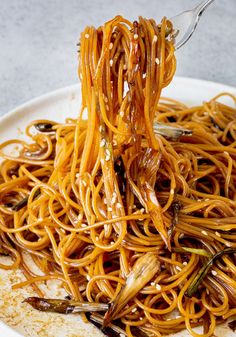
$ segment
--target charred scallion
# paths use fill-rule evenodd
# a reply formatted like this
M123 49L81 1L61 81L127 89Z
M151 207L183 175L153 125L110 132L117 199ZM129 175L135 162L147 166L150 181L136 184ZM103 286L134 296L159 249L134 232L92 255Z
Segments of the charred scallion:
M187 129L184 129L180 127L175 127L159 123L154 123L153 127L155 133L164 137L171 140L177 140L182 136L192 136L192 131Z
M147 283L151 281L154 276L160 269L160 263L156 254L152 253L146 253L141 257L137 260L133 267L133 268L127 277L125 284L116 298L111 304L108 311L106 313L104 319L104 327L108 325L125 306L130 300L136 296L139 292Z
M210 258L202 267L190 285L187 291L187 295L190 297L194 296L193 295L197 290L199 286L200 285L215 261L224 255L228 254L232 254L236 253L236 249L231 248L227 248L217 253Z
M40 132L45 133L51 132L55 132L55 130L53 130L53 124L48 122L42 123L43 122L35 124L34 123L34 127Z
M104 311L108 310L108 304L100 303L80 302L68 300L54 299L48 299L36 297L30 297L26 299L25 298L24 302L28 303L34 308L40 311L51 312L55 312L65 314L77 313L82 312L95 312Z
M19 202L13 206L12 205L12 210L14 211L18 211L20 210L27 205L29 197L30 196L27 196L24 198ZM41 192L39 191L41 190L37 190L34 195L33 201L37 196L39 196Z
M177 247L172 249L173 252L182 253L190 253L199 255L207 257L211 257L212 255L212 254L203 249L194 248L190 247Z
M178 201L174 201L172 205L173 213L173 218L170 226L168 230L168 235L171 239L172 238L175 228L178 223L179 219L179 213L182 206L182 204Z

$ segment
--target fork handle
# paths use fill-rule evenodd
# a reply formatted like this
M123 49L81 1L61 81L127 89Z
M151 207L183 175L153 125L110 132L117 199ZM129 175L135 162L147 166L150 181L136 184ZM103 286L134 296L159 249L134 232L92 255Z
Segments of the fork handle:
M195 9L197 12L198 10L198 15L200 16L210 4L211 4L216 0L206 0L204 1L198 5Z

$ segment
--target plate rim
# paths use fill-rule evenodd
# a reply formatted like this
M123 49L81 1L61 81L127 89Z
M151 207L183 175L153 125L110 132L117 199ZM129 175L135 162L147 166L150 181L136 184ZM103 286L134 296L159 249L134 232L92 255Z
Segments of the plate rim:
M19 105L7 112L0 116L0 124L6 122L10 118L17 114L18 112L31 107L37 106L42 103L42 101L52 100L58 97L62 97L72 93L78 91L81 86L80 82L62 87L45 93L35 97ZM220 92L224 91L233 92L236 94L236 87L218 82L205 80L203 79L189 77L175 76L171 84L176 85L194 85L210 86L216 88ZM23 337L23 335L12 327L8 325L0 319L0 333L7 333L7 337Z

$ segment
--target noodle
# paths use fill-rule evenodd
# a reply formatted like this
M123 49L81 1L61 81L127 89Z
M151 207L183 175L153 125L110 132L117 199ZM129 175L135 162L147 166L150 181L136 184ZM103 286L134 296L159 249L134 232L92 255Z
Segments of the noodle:
M82 105L78 120L68 118L61 124L46 120L38 120L30 123L25 132L32 140L31 144L17 140L10 140L0 144L0 154L4 160L0 165L0 248L13 258L11 266L0 265L4 269L21 267L27 280L15 285L15 289L32 283L40 297L42 293L37 285L43 281L53 279L61 280L65 289L75 301L112 303L104 316L94 314L93 320L106 326L114 320L115 330L123 332L126 336L159 336L177 332L186 328L192 336L210 337L214 332L216 325L235 314L236 294L235 264L236 236L236 109L221 103L221 98L227 96L236 104L236 98L230 94L223 93L202 105L190 108L172 99L160 98L162 89L170 83L174 75L176 66L171 23L164 18L160 25L141 17L134 24L118 16L99 28L87 27L81 35L79 67L78 73L82 84ZM153 124L165 126L167 131L174 127L178 130L191 130L191 134L173 138L156 133ZM35 275L26 265L23 252L28 252L45 275ZM19 155L14 157L6 150L9 145L20 145ZM200 336L194 329L198 326L205 326Z

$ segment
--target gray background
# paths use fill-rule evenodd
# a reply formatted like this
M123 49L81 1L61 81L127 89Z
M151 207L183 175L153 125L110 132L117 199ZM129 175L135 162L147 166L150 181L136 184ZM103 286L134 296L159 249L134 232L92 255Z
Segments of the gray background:
M0 0L0 115L29 99L47 92L77 82L77 49L76 44L79 38L80 33L86 25L98 25L120 13L130 19L135 19L139 15L147 17L153 17L158 20L164 15L170 17L185 9L192 7L201 0L91 0ZM190 42L177 53L178 66L177 75L206 79L236 86L236 0L217 0L202 17L199 27Z

